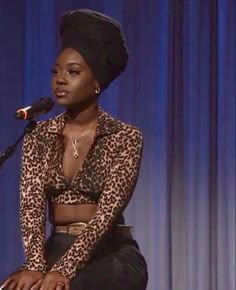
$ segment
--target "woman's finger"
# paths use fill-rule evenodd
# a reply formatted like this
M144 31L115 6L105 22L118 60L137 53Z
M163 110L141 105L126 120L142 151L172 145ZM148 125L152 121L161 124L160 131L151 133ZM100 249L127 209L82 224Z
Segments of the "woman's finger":
M64 287L64 283L58 282L56 284L56 290L62 290Z
M64 289L65 287L65 290L70 290L70 282L66 282L65 285Z
M30 290L39 290L42 284L43 280L43 278L42 278L40 279L36 282L36 283L31 286ZM28 288L25 289L24 287L23 290L28 290Z
M39 290L49 290L50 288L50 284L51 284L49 279L45 278L43 281Z
M0 290L5 289L3 288L7 288L8 283L9 283L14 279L11 277L7 279L2 283L1 287L0 285Z
M56 281L51 281L51 283L50 283L48 288L46 289L49 290L55 290L57 286ZM60 288L60 290L61 290L61 289Z
M11 290L15 289L15 288L17 284L14 280L11 280L11 281L7 283L7 285L2 289L5 290L3 289Z
M15 290L22 290L25 286L26 283L22 282L18 282L16 285Z

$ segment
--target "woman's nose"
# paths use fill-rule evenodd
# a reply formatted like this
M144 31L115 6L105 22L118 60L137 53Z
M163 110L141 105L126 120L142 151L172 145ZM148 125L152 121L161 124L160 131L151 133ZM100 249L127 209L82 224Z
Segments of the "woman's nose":
M61 85L62 84L67 84L67 80L65 76L61 74L59 75L58 75L56 79L56 83Z

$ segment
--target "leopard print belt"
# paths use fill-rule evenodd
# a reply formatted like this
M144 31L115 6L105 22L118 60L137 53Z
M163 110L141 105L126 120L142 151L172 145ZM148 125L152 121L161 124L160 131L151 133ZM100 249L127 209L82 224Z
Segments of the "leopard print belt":
M67 233L67 234L76 236L80 234L82 229L87 225L86 223L82 222L75 222L77 223L73 223L66 225L55 225L52 230L55 233ZM131 235L133 230L133 227L128 225L118 224L112 230L112 232L121 233L129 235Z

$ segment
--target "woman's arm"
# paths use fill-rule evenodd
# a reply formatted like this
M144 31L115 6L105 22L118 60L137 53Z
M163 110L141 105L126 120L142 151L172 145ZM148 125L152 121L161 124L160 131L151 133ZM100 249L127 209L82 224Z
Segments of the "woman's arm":
M43 254L43 248L45 224L45 198L43 188L43 183L46 166L45 149L38 137L37 128L30 134L25 136L23 144L22 153L21 178L20 179L20 219L22 239L25 255L25 262L19 270L30 270L46 272L46 263Z
M96 213L92 219L84 228L81 233L77 238L74 244L70 248L51 269L50 272L58 272L70 279L75 276L77 270L83 268L86 264L90 257L91 253L95 246L109 230L118 216L124 209L128 203L135 187L140 165L142 149L142 136L139 130L133 128L121 137L123 139L117 139L120 145L111 170L109 178L108 178L103 191L98 202L98 208Z

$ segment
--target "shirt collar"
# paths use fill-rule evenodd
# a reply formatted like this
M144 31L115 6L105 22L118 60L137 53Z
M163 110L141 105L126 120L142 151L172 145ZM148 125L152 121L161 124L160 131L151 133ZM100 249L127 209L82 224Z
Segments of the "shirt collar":
M98 111L98 116L96 132L96 137L108 135L119 132L121 130L122 124L119 120L117 120L104 111L99 106ZM66 123L66 121L67 113L65 112L53 118L48 120L48 124L47 129L48 132L53 133L62 134L63 129Z

